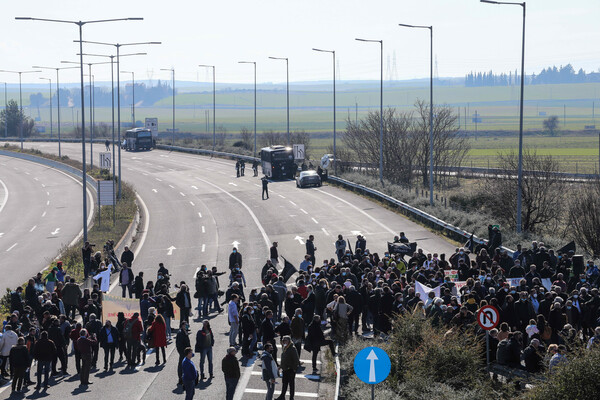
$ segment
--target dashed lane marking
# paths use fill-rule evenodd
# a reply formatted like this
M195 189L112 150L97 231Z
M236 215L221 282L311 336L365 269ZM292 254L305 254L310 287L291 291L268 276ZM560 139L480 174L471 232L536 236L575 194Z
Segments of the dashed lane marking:
M314 217L310 219L314 220L312 221L315 222L317 225L318 223L318 222Z
M191 201L189 202L191 206L195 206L195 203Z
M6 251L7 252L11 251L14 247L16 247L18 243L14 243L13 245L9 247Z

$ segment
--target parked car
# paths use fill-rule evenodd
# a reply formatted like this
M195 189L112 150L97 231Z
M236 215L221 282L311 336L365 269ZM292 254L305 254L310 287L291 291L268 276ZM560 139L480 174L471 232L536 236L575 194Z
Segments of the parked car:
M316 186L320 187L322 184L321 179L317 172L313 170L309 170L305 171L302 171L296 179L296 186L302 188L308 186Z

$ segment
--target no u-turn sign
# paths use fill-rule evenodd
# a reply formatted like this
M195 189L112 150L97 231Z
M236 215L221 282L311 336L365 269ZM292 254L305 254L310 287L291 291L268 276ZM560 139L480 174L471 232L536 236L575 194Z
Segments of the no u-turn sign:
M490 330L494 328L498 325L499 321L499 313L495 306L487 305L479 309L477 313L477 321L480 327L485 330Z

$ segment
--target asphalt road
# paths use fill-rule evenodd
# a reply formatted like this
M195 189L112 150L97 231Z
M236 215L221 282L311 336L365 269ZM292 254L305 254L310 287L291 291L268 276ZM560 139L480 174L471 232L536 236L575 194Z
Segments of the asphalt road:
M271 242L279 241L279 254L298 266L305 252L304 240L311 234L315 235L317 261L334 257L334 242L338 233L353 241L358 231L367 238L367 247L373 252L385 252L386 241L402 230L427 251L452 252L454 246L420 226L368 200L334 187L298 189L292 181L270 183L270 200L261 200L260 179L253 177L249 167L245 177L236 178L232 161L155 150L141 153L122 153L122 179L134 185L148 211L149 221L143 244L133 264L134 273L144 271L146 279L155 279L159 261L164 263L172 275L171 282L185 281L193 286L195 271L199 265L217 266L220 271L227 270L228 257L235 242L243 256L243 269L249 288L260 286L259 272L266 260ZM138 367L135 373L118 368L109 374L97 370L91 380L97 383L87 388L83 398L92 399L109 396L135 399L144 398L172 398L181 391L176 388L176 373L177 355L173 344L167 348L168 361L165 366L154 367L154 355L150 355L146 364ZM203 390L196 396L211 396L216 399L224 398L225 386L219 364L228 346L228 324L224 314L211 318L211 324L216 337L214 352L215 381L200 384ZM242 376L235 399L263 399L264 384L258 375L261 367L252 360L243 360ZM82 394L76 377L68 377L66 381L50 388L48 392L52 397ZM318 397L320 383L301 377L297 379L297 399ZM81 146L75 144L63 144L63 154L80 159ZM47 152L55 152L56 144L34 143L26 145ZM194 335L200 325L198 319L191 326ZM221 286L228 284L225 275L220 277ZM308 360L310 355L304 352L301 359Z
M80 206L81 184L73 177L61 171L35 163L10 157L0 156L0 269L2 276L0 283L0 293L4 293L7 287L13 289L26 281L48 265L51 260L58 255L60 248L72 242L81 232L82 211Z

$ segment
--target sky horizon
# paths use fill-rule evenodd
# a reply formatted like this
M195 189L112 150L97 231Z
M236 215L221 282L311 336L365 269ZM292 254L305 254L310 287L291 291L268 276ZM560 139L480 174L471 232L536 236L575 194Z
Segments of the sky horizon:
M359 37L384 41L384 79L407 80L427 78L429 74L429 30L402 28L397 23L434 25L434 51L438 77L461 77L470 72L493 71L497 73L520 70L522 7L483 4L476 0L404 0L392 3L384 0L372 0L368 3L355 0L320 2L314 0L202 2L172 1L168 9L157 0L119 2L107 0L100 4L70 0L54 1L31 0L24 3L4 3L0 23L0 70L31 70L33 65L62 67L61 60L77 61L78 45L73 42L78 36L77 25L15 20L17 16L71 20L141 17L145 20L84 25L84 40L118 43L160 41L164 44L121 47L121 54L147 52L146 56L125 57L121 58L121 70L135 71L137 80L170 80L170 72L159 69L174 67L177 81L209 82L213 73L197 64L216 65L217 82L243 84L253 83L253 65L237 64L240 60L257 61L257 82L279 84L286 79L285 61L267 59L272 56L289 58L290 82L327 81L332 79L332 54L313 52L312 47L336 50L338 80L378 80L380 73L379 43L363 43L353 40ZM583 68L586 72L599 71L600 51L587 45L600 41L597 17L600 13L600 2L592 0L565 2L558 0L529 0L527 4L526 49L525 73L529 75L549 66L572 64L575 69ZM55 71L45 70L37 74L23 74L23 83L40 83L39 77L55 78ZM110 67L101 64L92 68L97 81L110 81ZM114 47L84 44L84 53L114 54ZM61 71L61 84L78 82L78 69ZM0 73L0 82L18 83L18 74ZM83 62L102 62L103 58L89 57ZM122 81L129 81L132 74L121 74Z

